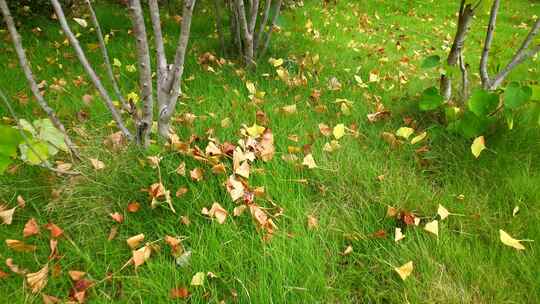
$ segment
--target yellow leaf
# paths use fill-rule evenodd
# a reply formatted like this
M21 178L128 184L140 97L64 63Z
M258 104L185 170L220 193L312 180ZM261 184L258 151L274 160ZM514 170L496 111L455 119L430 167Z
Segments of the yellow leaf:
M145 237L143 233L136 235L127 239L126 241L128 245L131 249L133 249L137 248L144 239Z
M434 234L438 237L438 222L437 220L433 220L433 221L426 224L424 228L427 231Z
M446 208L439 204L437 212L440 217L441 220L443 220L449 216L450 214L448 210Z
M203 272L197 272L192 278L191 282L191 286L202 286L204 283L205 277L205 273Z
M112 65L117 67L121 67L122 65L122 63L117 58L113 58L113 63Z
M95 170L100 170L105 168L105 164L101 161L97 159L93 158L88 159L90 160L91 164Z
M250 172L250 166L248 162L249 161L245 161L235 170L235 174L239 175L247 179L249 178Z
M254 137L258 137L264 133L265 127L257 125L255 122L251 127L247 127L245 128L249 136Z
M422 141L423 140L427 137L427 132L424 132L420 134L415 137L411 140L411 144L413 144L413 145L417 143Z
M526 248L519 242L522 240L517 240L512 237L507 233L501 229L499 230L500 238L501 242L506 245L514 248L518 250L523 250Z
M88 25L85 19L79 18L73 18L73 20L81 26L81 27L86 28Z
M479 157L482 151L486 149L485 142L485 140L483 136L478 136L480 137L475 138L472 145L471 146L471 151L473 155L477 158Z
M401 228L395 228L395 242L397 242L405 238L405 235L402 233Z
M313 154L309 154L304 157L303 162L302 164L306 166L310 169L317 168L317 166L312 155Z
M247 83L246 81L246 86L248 90L248 91L250 94L254 94L256 93L256 89L254 84L252 82L248 81Z
M131 93L128 93L126 97L127 97L127 100L136 104L139 100L140 99L138 94L134 92L129 92Z
M152 249L148 246L144 246L137 250L133 251L132 252L132 257L135 268L143 264L150 258Z
M401 127L396 131L395 135L401 137L405 139L407 139L414 133L414 129L407 127Z
M33 273L26 274L26 278L28 285L33 293L37 293L43 289L46 286L48 278L48 266L47 263L44 267L37 272Z
M343 137L345 133L345 128L344 124L339 124L335 126L333 130L333 134L336 139L339 139Z
M395 267L394 269L398 274L401 278L403 280L407 279L408 275L409 277L413 270L413 263L414 262L410 261L405 264L399 267Z
M16 207L7 210L3 210L1 204L0 206L0 219L1 219L3 224L10 225L12 222L13 215L16 208Z
M208 211L208 215L211 217L215 217L219 224L224 224L226 220L228 213L219 203L215 202L214 202L210 210Z

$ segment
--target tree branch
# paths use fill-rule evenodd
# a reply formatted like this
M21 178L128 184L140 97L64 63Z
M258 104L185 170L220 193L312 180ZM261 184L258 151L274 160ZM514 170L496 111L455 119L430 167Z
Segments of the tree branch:
M254 39L254 49L256 53L259 48L259 43L262 38L266 25L268 22L271 7L272 3L272 0L266 0L265 7L262 20L260 22L258 31Z
M151 19L154 35L156 51L157 61L157 65L158 85L159 87L160 79L166 78L167 68L167 63L161 26L160 16L158 2L157 0L149 0L148 2ZM158 92L159 95L159 89Z
M251 33L250 33L245 12L244 0L234 0L236 12L238 16L238 20L240 27L244 50L244 61L247 66L250 66L254 64L253 37Z
M489 54L493 39L494 32L496 24L497 17L500 5L500 0L494 0L491 10L490 17L483 50L480 65L480 73L482 84L485 89L489 89L490 83L490 79L488 71Z
M76 37L75 37L68 24L62 8L58 0L51 0L55 12L64 33L67 37L75 52L80 62L96 88L100 94L122 133L130 140L134 139L129 130L125 126L122 117L114 106L110 97L93 68L92 68L81 47Z
M252 36L253 37L257 20L258 14L259 4L259 0L252 0L251 7L250 16L249 27L248 29L250 33Z
M15 24L5 0L0 0L0 7L18 57L19 63L24 73L31 90L39 105L49 118L54 126L64 135L64 140L69 150L76 158L81 159L77 148L68 135L64 126L52 108L48 104L41 93L35 80L23 47L19 33L17 31Z
M91 4L90 0L86 0L86 3L90 12L90 16L93 24L96 30L97 38L98 36L99 45L105 64L108 75L111 80L113 88L117 97L122 105L123 109L130 113L134 110L130 106L126 101L123 96L120 90L117 82L114 76L111 63L109 58L107 49L104 40L102 31L98 20L94 10Z
M153 109L152 76L149 49L142 8L139 0L129 0L129 7L130 15L133 26L133 31L136 41L139 70L139 83L141 91L141 98L143 103L142 118L138 125L137 140L147 146L151 127L153 122Z
M459 15L457 29L451 50L447 59L447 63L452 66L458 63L459 56L464 46L468 31L470 27L470 23L472 22L475 12L471 4L465 5L466 0L461 0L460 10Z
M269 46L270 38L277 21L278 16L279 17L282 0L277 0L276 8L275 9L274 14L270 28L266 36L262 51L260 53L259 58L264 56Z

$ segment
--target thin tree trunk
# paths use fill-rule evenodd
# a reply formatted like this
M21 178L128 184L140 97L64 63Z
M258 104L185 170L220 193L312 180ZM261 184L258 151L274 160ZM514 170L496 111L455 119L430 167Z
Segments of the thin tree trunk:
M525 39L522 45L511 60L493 79L489 85L490 90L496 90L505 79L511 71L526 60L533 56L540 51L540 45L536 46L530 50L528 50L530 45L538 34L540 30L540 19L538 19Z
M458 59L461 72L462 76L461 95L460 97L461 99L461 104L465 104L469 98L469 81L468 70L468 66L464 61L463 53L460 50L459 54Z
M80 62L94 85L100 94L113 117L119 128L129 141L133 139L132 134L125 126L122 118L113 104L112 100L101 82L99 78L87 59L76 37L75 37L68 24L62 8L58 0L51 0L55 12L63 31L73 48Z
M172 69L168 74L168 79L164 85L169 88L168 95L169 97L167 103L164 107L159 109L158 129L161 136L168 138L170 127L170 121L175 111L177 101L181 93L181 84L184 68L185 56L189 40L192 15L196 0L185 0L183 6L181 31L176 51L174 64Z
M149 49L143 14L140 2L139 0L129 0L129 9L136 41L139 70L139 84L141 91L142 109L142 118L139 122L137 128L137 140L146 147L149 143L149 136L153 121L153 109L152 76Z
M268 22L271 7L272 3L272 0L266 0L265 7L262 20L260 22L258 31L254 39L254 49L256 53L259 48L259 44L265 29L266 25Z
M226 50L225 47L225 42L223 26L221 12L222 8L220 7L219 2L221 0L214 0L214 7L216 18L216 27L220 43L221 51L222 55L224 55Z
M445 75L441 75L440 80L440 87L441 97L442 95L445 101L451 100L450 99L452 95L452 83L451 78Z
M480 65L480 73L482 84L485 89L489 89L490 85L490 79L488 71L488 67L489 55L493 39L494 32L496 24L497 17L500 5L500 0L494 0L491 10L490 17L483 50Z
M161 26L160 16L158 2L157 0L149 0L149 8L153 30L156 50L158 83L162 79L166 78L167 68L167 63Z
M35 80L23 47L19 33L17 31L15 24L5 0L0 0L0 7L9 32L22 69L32 92L38 103L42 109L47 115L55 127L63 134L65 143L69 150L75 157L81 159L77 148L68 135L64 126L52 108L48 104L39 90L39 88Z
M270 41L274 26L275 26L280 13L282 2L282 0L277 0L276 9L275 7L274 15L272 19L272 24L271 22L270 28L266 36L265 41L263 45L263 49L261 51L259 56L258 57L260 58L264 56L269 46Z
M103 34L98 20L94 10L91 4L90 0L85 0L87 5L90 12L90 16L93 24L96 30L96 33L98 37L99 45L105 64L108 75L111 80L113 88L117 97L122 105L123 109L130 113L134 111L126 101L121 92L118 84L114 76L111 63L109 57L106 45L104 41Z
M462 0L461 3L456 34L453 43L452 47L447 60L448 65L452 66L457 64L459 57L464 45L469 28L474 16L474 10L471 4L464 5L466 0Z
M250 27L249 28L248 23L245 12L244 0L235 0L235 7L237 14L242 36L244 51L244 62L246 66L250 67L254 65L253 37L252 33L249 31Z

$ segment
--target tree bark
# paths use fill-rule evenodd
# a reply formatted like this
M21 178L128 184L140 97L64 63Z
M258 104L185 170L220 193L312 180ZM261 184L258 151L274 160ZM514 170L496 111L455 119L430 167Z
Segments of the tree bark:
M453 43L451 50L447 59L448 65L452 66L457 64L459 59L460 54L463 48L469 28L474 16L474 10L471 4L464 5L466 0L462 0L461 3L456 34Z
M149 49L142 8L139 0L129 0L129 9L133 27L133 31L136 41L139 70L139 84L141 92L142 108L142 119L138 122L137 131L137 141L146 147L149 143L149 137L153 121L153 109L152 76Z
M238 16L238 20L242 38L244 51L243 52L244 57L243 59L246 66L251 67L255 64L254 59L253 40L253 36L249 29L248 23L245 11L244 0L235 0L235 8Z
M119 128L128 140L132 140L133 137L130 131L126 128L122 118L114 106L110 97L100 80L93 68L92 68L77 39L69 27L62 8L58 0L51 0L54 10L64 33L68 39L80 62L94 85L100 94Z
M490 88L490 79L488 69L489 54L491 47L498 13L500 5L500 0L494 0L491 10L490 17L483 50L480 65L480 73L482 84L485 90Z
M64 135L64 140L69 150L75 157L80 159L80 155L76 146L68 135L64 126L54 111L49 105L42 95L36 82L31 69L22 44L20 36L16 28L15 24L5 0L0 0L0 7L18 57L19 63L24 73L31 90L39 105L49 118L54 126Z
M265 7L263 14L263 17L259 25L259 28L257 33L254 39L254 48L256 52L259 48L259 44L263 34L266 26L268 22L271 7L272 3L272 0L266 0Z
M277 0L276 9L275 7L274 15L272 19L272 22L269 29L264 42L263 47L260 53L259 58L264 56L269 46L270 40L273 30L275 26L280 13L282 2L282 0Z

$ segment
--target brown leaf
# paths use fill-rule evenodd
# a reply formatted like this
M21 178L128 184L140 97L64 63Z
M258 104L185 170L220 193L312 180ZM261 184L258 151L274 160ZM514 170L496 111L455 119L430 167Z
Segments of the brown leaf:
M60 237L63 233L63 230L59 227L53 223L49 223L45 225L45 228L50 231L51 235L51 237L56 238Z
M29 272L27 271L29 270L21 268L17 265L13 263L13 259L12 258L8 258L5 262L7 267L13 272L17 274L24 275Z
M131 249L133 249L137 248L144 239L145 237L143 233L136 235L127 239L126 241L128 245Z
M53 304L60 303L61 301L59 298L52 296L44 294L42 294L42 296L43 304Z
M180 187L177 191L176 193L176 197L180 197L187 193L188 192L188 188L186 187Z
M20 195L18 195L16 199L17 203L20 208L24 208L26 206L26 202L22 196Z
M200 168L196 168L190 171L190 177L195 181L201 181L203 178L204 171Z
M74 270L69 270L68 273L70 277L73 281L78 281L82 279L86 274L86 272Z
M3 206L1 204L0 207L0 218L4 224L9 225L12 223L13 215L15 211L16 207L13 207L15 208L5 210Z
M58 243L58 240L54 239L50 239L50 254L48 258L49 260L55 258L59 258L57 247Z
M164 239L166 243L170 246L171 249L171 253L173 257L177 257L181 256L184 251L183 247L181 243L181 240L175 237L172 237L167 235Z
M101 161L95 158L89 158L90 161L92 166L95 170L101 170L105 168L105 164Z
M26 280L30 289L31 289L32 293L37 293L43 289L46 286L48 278L48 273L49 269L47 263L44 267L37 272L33 273L26 274Z
M117 235L118 231L118 226L113 226L110 231L107 239L109 240L107 241L110 241L114 239Z
M140 208L140 204L138 202L134 201L135 202L130 202L127 207L128 212L134 213L138 211Z
M8 247L13 250L20 252L31 252L36 250L37 248L37 246L27 244L22 241L9 239L6 239L5 242Z
M148 246L144 246L137 250L132 252L133 257L132 257L135 268L143 264L150 258L151 254L151 248Z
M25 225L24 229L23 230L23 235L25 238L30 236L39 234L40 230L36 220L35 218L31 218Z
M189 297L189 292L187 288L185 287L175 287L177 288L172 288L170 291L170 298L173 299L185 299Z
M122 223L124 219L124 216L118 212L115 212L110 214L111 218L118 223Z

